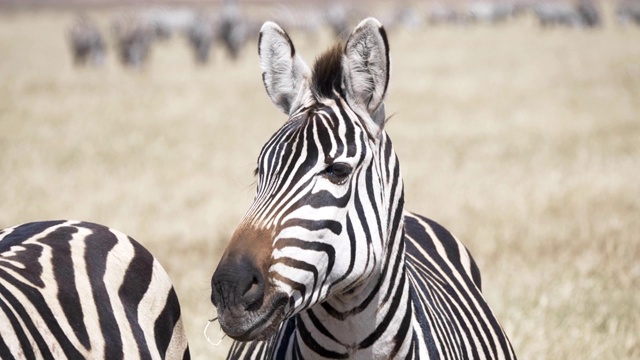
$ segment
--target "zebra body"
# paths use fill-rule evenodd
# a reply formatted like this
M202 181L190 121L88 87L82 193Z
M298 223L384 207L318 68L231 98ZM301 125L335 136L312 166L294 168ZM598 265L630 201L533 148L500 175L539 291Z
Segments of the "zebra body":
M106 48L104 39L96 24L87 16L83 14L78 16L68 32L68 36L71 47L73 59L75 65L84 65L88 64L96 66L103 65L105 57Z
M379 359L402 358L481 358L510 359L515 357L509 341L481 293L480 273L467 249L444 228L430 220L404 211L403 187L398 161L389 138L383 128L385 120L383 101L387 90L390 66L386 33L378 21L370 18L360 23L343 44L339 44L318 58L312 71L297 54L288 35L274 23L264 23L260 34L259 49L265 87L274 104L290 117L264 146L258 159L258 188L254 202L234 234L212 278L212 298L222 330L236 340L228 356L232 359L334 358Z
M199 14L192 22L188 28L186 33L188 41L194 52L196 62L200 64L206 64L209 60L211 48L217 35L214 28L214 21L204 14Z
M636 1L620 1L617 5L615 10L616 18L617 23L621 25L626 26L632 24L640 25L640 2Z
M117 51L122 65L138 68L142 67L145 63L150 55L152 44L157 38L157 31L156 24L145 17L135 13L124 13L116 16L112 21L112 30L114 35Z
M474 2L469 5L467 9L467 21L471 22L498 23L508 20L516 11L515 4L510 2L484 2Z
M124 234L97 224L73 221L50 221L25 224L0 230L0 358L53 359L101 358L106 359L189 359L188 346L182 322L178 300L169 277L158 262L143 246Z
M601 21L599 11L595 4L589 0L584 0L576 4L562 3L542 3L534 5L534 11L542 27L560 26L577 27L595 27L600 25Z

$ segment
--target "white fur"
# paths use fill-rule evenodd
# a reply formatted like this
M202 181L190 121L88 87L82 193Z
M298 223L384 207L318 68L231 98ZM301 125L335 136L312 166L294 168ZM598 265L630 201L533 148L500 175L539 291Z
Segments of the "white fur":
M294 48L285 31L273 22L266 22L261 29L261 36L259 46L260 61L263 72L263 80L267 92L276 106L289 115L295 111L308 91L311 73L309 68L299 55L294 54Z
M348 101L356 110L365 109L380 128L385 116L379 116L378 111L383 103L386 93L388 83L390 67L388 54L389 50L381 33L382 26L379 21L373 18L366 18L354 30L347 41L343 61L343 83Z
M372 122L366 122L369 132L376 135L383 126L385 118L383 101L386 95L390 69L388 47L381 31L382 26L379 21L373 18L367 18L358 25L347 40L342 61L343 72L342 85L346 95L346 99L351 108L364 119L372 119ZM267 22L262 26L259 47L260 60L265 88L275 105L288 115L292 115L301 105L312 97L310 88L311 80L311 70L295 51L289 37L283 29L273 22Z

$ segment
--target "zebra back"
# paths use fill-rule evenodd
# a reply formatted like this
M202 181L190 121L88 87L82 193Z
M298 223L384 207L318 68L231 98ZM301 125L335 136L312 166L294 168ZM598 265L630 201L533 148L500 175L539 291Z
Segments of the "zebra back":
M507 337L481 292L481 278L479 269L466 247L446 229L439 224L425 217L410 213L405 213L404 220L406 252L406 266L411 284L411 295L417 322L425 334L432 334L424 338L431 340L427 347L430 359L441 357L449 359L470 358L474 359L507 358L515 358L515 354Z
M73 221L48 221L23 224L0 231L0 359L29 358L58 359L62 358L147 359L179 359L190 358L177 295L168 276L160 264L147 249L125 234L98 224Z

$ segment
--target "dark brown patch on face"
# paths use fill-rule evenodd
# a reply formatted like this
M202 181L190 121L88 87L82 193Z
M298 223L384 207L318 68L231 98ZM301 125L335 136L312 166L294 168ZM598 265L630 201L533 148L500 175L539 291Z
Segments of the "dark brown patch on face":
M263 229L257 229L249 225L241 224L236 230L231 239L220 262L231 261L237 261L241 260L250 261L261 271L264 276L268 275L268 270L271 264L271 254L273 249L272 245L273 239L271 230Z
M278 291L272 284L269 274L271 264L273 235L271 230L256 228L250 225L241 224L234 234L212 278L211 285L211 300L217 309L219 322L224 332L236 340L246 341L271 336L285 316L285 307L289 300L286 294Z

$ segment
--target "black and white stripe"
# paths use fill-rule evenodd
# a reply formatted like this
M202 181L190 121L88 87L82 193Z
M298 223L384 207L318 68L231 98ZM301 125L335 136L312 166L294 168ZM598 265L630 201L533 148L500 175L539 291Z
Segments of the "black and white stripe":
M0 231L0 359L78 359L82 358L105 359L189 359L189 350L182 322L179 303L170 279L154 256L137 242L124 234L97 224L73 221L49 221L24 224Z
M403 187L398 160L384 128L385 118L383 102L389 81L389 52L385 31L377 20L369 18L359 24L344 44L339 44L318 58L312 71L298 56L288 35L273 22L262 26L259 49L265 87L274 104L290 117L263 147L258 160L258 186L255 200L234 234L212 278L212 301L218 311L218 319L223 330L236 341L229 354L230 359L294 358L371 359L412 358L483 359L514 359L515 355L508 339L481 293L479 270L465 246L436 222L404 211Z

